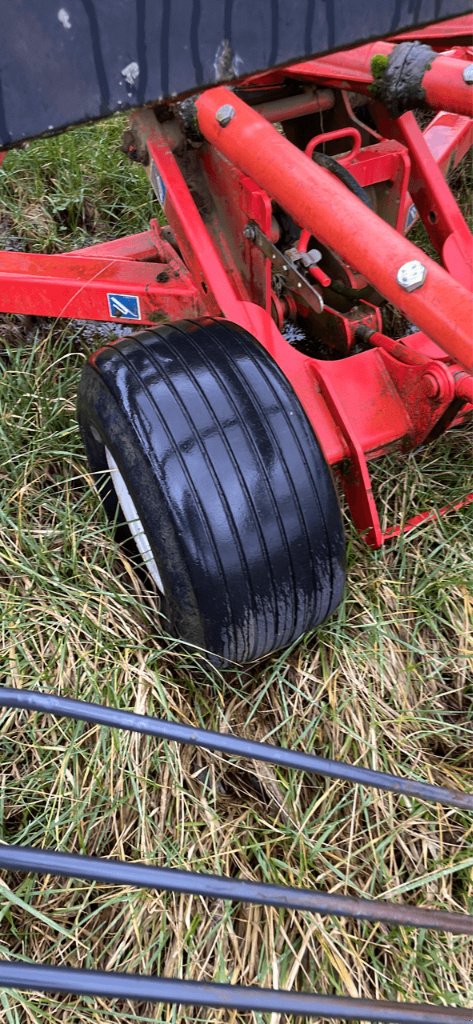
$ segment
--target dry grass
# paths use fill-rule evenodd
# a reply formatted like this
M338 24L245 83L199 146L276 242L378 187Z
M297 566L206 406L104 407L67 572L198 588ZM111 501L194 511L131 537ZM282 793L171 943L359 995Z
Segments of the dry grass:
M200 655L162 635L156 598L145 590L128 557L117 547L92 489L75 423L74 398L81 364L94 343L82 328L6 319L1 347L0 420L1 477L0 576L3 604L0 675L6 685L34 687L257 737L472 791L471 513L466 508L375 553L368 551L347 524L349 573L347 596L338 613L320 630L290 650L244 670L214 671ZM46 846L349 893L393 897L458 911L473 909L473 825L462 812L241 762L227 763L217 756L65 721L8 712L0 718L1 836L4 841ZM469 1005L473 997L473 944L462 938L251 907L46 878L3 875L0 911L0 957L367 996ZM58 194L66 194L92 140L93 154L78 181L93 183L71 192L75 222L66 221L67 235L80 245L86 216L80 200L95 187L104 234L114 224L117 209L127 210L126 229L140 226L147 210L147 193L136 175L118 161L111 204L105 150L116 129L112 126L74 134L14 156L1 177L7 214L27 246L47 228L52 247L59 245ZM382 462L375 473L385 514L392 520L413 509L454 500L467 489L471 448L467 434L455 433L415 456ZM24 994L1 993L1 1024L215 1021L282 1024L283 1018ZM27 202L39 204L47 216L40 227L35 215L29 230L21 201L28 174L36 181ZM94 162L104 173L95 183L91 178Z

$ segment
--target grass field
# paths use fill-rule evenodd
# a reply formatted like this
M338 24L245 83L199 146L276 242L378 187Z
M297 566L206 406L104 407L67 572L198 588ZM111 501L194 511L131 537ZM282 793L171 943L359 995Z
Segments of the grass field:
M347 519L348 587L342 607L316 634L253 667L216 671L203 657L164 635L155 596L146 590L128 556L116 545L91 484L75 421L75 395L82 362L100 340L92 326L3 317L0 344L0 579L2 614L0 678L3 684L51 691L258 738L473 791L473 741L471 618L471 505L374 553L366 549ZM0 717L1 837L4 841L105 855L359 895L384 896L452 910L473 910L473 829L466 815L413 800L276 770L69 722L9 712ZM7 874L0 881L0 957L383 998L470 1005L473 1000L473 942L459 937L160 894ZM9 155L0 174L0 244L54 252L143 227L152 209L146 179L118 153L121 124L116 123L83 129ZM413 456L386 460L376 468L376 483L386 521L459 498L469 487L471 434L456 432ZM0 992L1 1024L116 1024L127 1021L215 1021L281 1024L284 1018Z

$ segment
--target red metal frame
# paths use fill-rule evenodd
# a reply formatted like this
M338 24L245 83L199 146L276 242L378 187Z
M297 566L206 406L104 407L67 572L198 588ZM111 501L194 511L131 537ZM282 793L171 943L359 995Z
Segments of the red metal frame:
M197 101L199 125L206 139L232 163L255 181L302 226L335 251L366 278L374 287L435 341L456 361L473 371L473 347L471 333L473 318L473 296L424 253L421 260L427 269L425 284L414 291L405 291L397 281L397 270L405 263L419 258L419 250L407 239L367 208L331 173L314 163L245 103L222 86L203 93ZM225 129L219 125L215 113L226 104L231 104L237 114ZM383 260L379 258L379 245L383 249ZM367 245L367 237L372 239L372 245Z
M140 234L60 255L0 252L0 307L7 312L140 324L204 316L223 316L245 327L270 351L294 387L319 438L328 462L337 468L356 525L372 546L473 499L473 494L436 512L428 511L383 532L372 491L367 461L394 449L411 449L465 418L473 408L473 297L471 235L443 175L464 156L473 141L473 120L468 114L473 93L461 74L468 51L464 48L438 57L424 77L427 101L440 111L422 133L412 113L393 119L379 102L370 102L375 129L357 118L343 89L369 94L372 54L389 54L395 44L382 41L252 78L247 84L273 90L274 98L254 108L223 86L205 91L196 101L198 124L206 144L188 148L178 119L158 119L152 110L138 112L132 120L139 151L147 151L151 183L163 201L168 228L154 221ZM255 243L247 226L255 225L269 243L278 243L277 207L282 207L301 230L296 249L302 254L320 244L323 260L309 268L309 280L324 293L325 309L316 315L304 300L273 279L271 260ZM280 330L285 315L311 325L345 358L316 358L290 346ZM421 330L396 341L384 335L377 296L384 296ZM333 173L310 158L324 147L373 198L375 209L369 209ZM444 266L419 251L405 236L417 217L421 218ZM410 260L421 260L427 272L418 289L406 292L397 281L398 268ZM443 48L465 36L465 19L455 19L450 33L444 29ZM293 78L311 86L291 97L277 87ZM225 104L232 106L234 117L223 127L215 114ZM343 278L347 299L338 300L332 279L334 272ZM272 125L275 120L284 120L288 138ZM321 115L331 118L328 130L320 130Z
M327 86L350 89L371 95L375 82L372 69L373 58L390 56L397 44L381 40L338 53L325 56L291 66L289 72L296 78L313 82L317 81ZM422 80L425 104L435 110L447 109L451 112L465 115L471 117L473 113L473 93L471 87L465 80L463 76L465 65L464 59L468 52L463 48L458 48L447 55L442 53L436 56L426 71Z
M470 14L437 22L420 29L416 29L401 33L390 38L396 41L415 39L428 43L433 48L440 51L445 50L447 46L452 47L464 46L467 50L472 46L472 23Z

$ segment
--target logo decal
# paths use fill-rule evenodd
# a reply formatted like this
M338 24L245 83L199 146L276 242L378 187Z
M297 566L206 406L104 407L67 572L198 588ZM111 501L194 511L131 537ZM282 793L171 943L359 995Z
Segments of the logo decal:
M408 231L418 216L418 212L415 204L411 204L408 210L406 218L405 229L406 233Z
M138 296L119 294L112 294L108 293L107 296L110 316L114 318L140 320L140 308Z
M156 196L161 206L164 206L166 195L166 187L162 178L158 171L153 159L150 166L150 181Z

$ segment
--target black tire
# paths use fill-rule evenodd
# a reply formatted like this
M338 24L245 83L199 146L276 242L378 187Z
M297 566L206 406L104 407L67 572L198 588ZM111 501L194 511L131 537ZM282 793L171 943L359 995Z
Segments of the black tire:
M306 416L290 384L269 355L245 330L226 321L207 319L141 331L103 347L91 357L81 376L77 416L91 469L97 477L108 514L115 519L119 510L106 456L108 449L134 502L162 580L170 632L228 661L247 662L287 645L324 620L340 602L344 585L344 538L338 501L330 472Z

